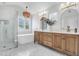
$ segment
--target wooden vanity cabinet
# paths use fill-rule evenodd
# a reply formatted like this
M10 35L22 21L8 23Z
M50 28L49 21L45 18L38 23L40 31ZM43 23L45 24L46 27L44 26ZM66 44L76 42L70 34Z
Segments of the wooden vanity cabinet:
M35 40L39 42L38 43L42 44L43 45L47 46L56 50L66 54L69 55L79 55L79 35L69 34L56 33L42 32L35 32Z

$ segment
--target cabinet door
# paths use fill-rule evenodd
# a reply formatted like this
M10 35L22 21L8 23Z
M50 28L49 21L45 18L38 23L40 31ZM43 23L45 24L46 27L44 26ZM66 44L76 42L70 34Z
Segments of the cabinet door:
M43 32L40 32L40 36L39 43L42 44L43 44Z
M34 42L36 42L37 40L37 43L40 39L40 32L36 32L35 30L34 35Z
M76 53L76 41L77 37L72 35L66 35L65 38L65 53L69 55L75 55Z
M53 40L53 34L51 33L43 33L44 41L52 42Z
M63 42L62 35L60 34L54 34L54 48L58 50L58 51L62 51L63 49L62 50L63 46L62 48Z
M44 33L43 34L43 44L47 46L52 48L53 46L53 37L52 33L48 33L46 32Z
M43 40L43 45L47 46L51 48L52 48L52 42L44 41Z

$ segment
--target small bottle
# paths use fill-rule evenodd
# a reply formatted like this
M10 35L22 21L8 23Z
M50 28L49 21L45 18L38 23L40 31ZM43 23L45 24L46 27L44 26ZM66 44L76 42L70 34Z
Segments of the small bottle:
M77 33L77 28L75 28L75 33Z
M70 26L67 26L67 32L70 32Z

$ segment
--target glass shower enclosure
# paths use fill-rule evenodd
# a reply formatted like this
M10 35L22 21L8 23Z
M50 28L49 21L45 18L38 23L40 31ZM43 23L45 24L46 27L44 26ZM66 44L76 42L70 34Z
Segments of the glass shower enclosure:
M10 6L6 6L8 5L4 6L0 6L0 50L13 48L17 47L17 38L18 40L17 34L18 30L17 27L18 29L17 24L18 22L17 17L17 13L15 8Z

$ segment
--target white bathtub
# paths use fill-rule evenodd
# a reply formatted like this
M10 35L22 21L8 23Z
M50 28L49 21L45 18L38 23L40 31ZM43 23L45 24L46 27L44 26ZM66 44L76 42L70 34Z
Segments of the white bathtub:
M22 34L18 35L18 44L24 44L34 41L34 36L31 32L31 34Z

